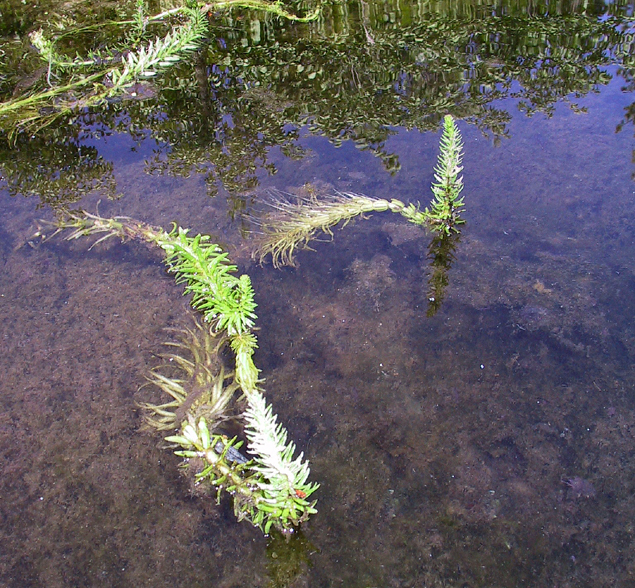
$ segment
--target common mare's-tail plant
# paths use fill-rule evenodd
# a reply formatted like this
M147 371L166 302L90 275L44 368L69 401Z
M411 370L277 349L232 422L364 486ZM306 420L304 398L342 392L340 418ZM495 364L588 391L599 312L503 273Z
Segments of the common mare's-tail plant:
M73 229L66 239L74 239L91 235L102 235L93 245L113 236L123 239L140 238L163 249L168 270L191 296L192 307L201 312L210 333L188 331L177 348L189 349L189 359L180 352L172 354L185 377L175 378L154 370L148 379L171 396L172 401L161 405L146 404L146 424L161 430L175 431L165 439L179 448L176 453L185 458L185 466L198 469L193 473L197 482L207 481L218 489L218 496L223 489L233 495L235 513L239 520L246 519L266 533L273 527L283 532L289 532L315 512L315 501L308 500L319 485L308 482L309 466L301 454L295 455L296 449L265 398L258 384L258 371L252 359L258 342L252 331L256 319L254 295L249 275L235 276L236 266L230 263L226 253L205 235L189 236L187 230L176 226L169 232L126 217L104 218L84 212L69 214L67 218L57 223L58 230ZM216 427L227 415L232 399L239 389L247 406L242 416L247 444L247 456L238 451L243 442L225 437ZM234 354L235 370L226 374L219 356L226 341Z
M463 189L463 179L460 175L462 168L462 142L460 134L452 117L448 115L444 117L444 127L440 142L440 152L437 165L435 169L435 181L432 185L433 199L429 208L424 209L430 228L434 231L447 235L458 230L456 226L465 222L460 216L464 206L464 199L460 195Z
M464 184L461 177L462 145L460 133L452 116L446 115L444 119L443 131L440 142L440 152L435 172L435 181L432 185L433 198L429 207L422 211L418 204L406 204L394 198L390 200L352 193L337 193L325 196L310 195L305 197L297 197L276 195L270 200L268 214L261 218L253 218L254 223L261 229L254 255L262 263L269 254L274 266L294 265L296 251L308 248L308 243L321 232L333 237L332 228L340 223L344 226L353 218L374 212L390 211L401 215L413 224L427 228L443 237L457 230L456 226L464 222L460 216L465 203L460 195Z

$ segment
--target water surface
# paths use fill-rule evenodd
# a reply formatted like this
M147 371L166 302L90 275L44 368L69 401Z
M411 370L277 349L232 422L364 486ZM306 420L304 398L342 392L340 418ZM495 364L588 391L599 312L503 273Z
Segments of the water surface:
M329 6L319 23L293 27L265 16L220 21L207 53L160 79L146 100L119 100L9 142L6 130L0 158L3 174L0 295L2 410L0 414L0 581L8 587L127 586L295 586L397 587L628 586L633 582L635 407L634 397L635 305L632 91L627 7L601 6L421 6L354 3ZM235 521L230 502L191 494L176 457L162 447L160 436L140 432L139 402L162 400L158 391L142 386L172 328L191 325L190 308L154 251L138 243L109 241L90 250L88 241L32 240L39 222L64 206L97 209L103 215L122 214L168 228L170 221L214 237L253 280L258 303L259 349L254 359L264 375L268 397L320 483L318 513L289 543ZM434 263L429 235L388 212L353 222L298 256L298 267L278 269L251 261L246 212L258 212L273 188L291 193L341 190L428 204L442 115L453 113L465 141L466 221L443 272ZM23 35L39 23L26 13L7 35ZM615 17L614 35L595 27ZM2 77L6 97L19 76ZM203 70L205 81L185 82Z

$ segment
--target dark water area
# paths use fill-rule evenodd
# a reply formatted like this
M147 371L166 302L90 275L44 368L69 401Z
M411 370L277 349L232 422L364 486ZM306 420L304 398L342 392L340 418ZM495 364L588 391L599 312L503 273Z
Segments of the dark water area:
M555 74L544 86L530 86L545 73L534 63L524 75L521 64L545 48L523 42L524 21L490 44L467 54L479 91L469 97L469 77L458 79L446 53L421 52L412 62L403 54L393 62L419 66L426 82L410 92L408 74L385 85L376 70L395 38L418 39L419 20L411 27L401 4L394 19L381 17L383 5L361 3L356 17L334 18L352 4L331 6L320 30L286 27L278 38L273 20L225 23L227 44L249 29L252 38L234 49L258 78L259 50L280 57L287 36L298 50L336 39L350 25L350 79L341 83L343 102L319 103L309 86L320 75L293 83L292 76L244 87L212 83L219 110L210 131L201 123L209 113L186 90L174 90L190 71L157 83L158 98L110 104L1 146L1 168L0 379L0 584L11 588L88 586L347 587L625 587L635 585L635 371L635 200L630 49L583 37L574 51L571 40L586 22L601 22L604 7L566 8L564 30L556 10L544 17ZM41 240L33 235L64 206L135 218L166 228L173 222L211 236L252 279L258 304L258 364L269 401L310 464L319 510L288 542L235 520L230 499L196 495L178 469L180 458L164 447L159 433L143 432L139 403L163 401L159 390L143 385L175 329L191 327L193 312L156 251L138 242ZM274 189L289 193L348 191L428 205L438 149L440 115L453 113L464 140L465 220L444 273L433 264L430 234L387 212L353 221L299 254L297 267L278 269L252 261L249 213L258 211ZM441 8L449 20L488 14L485 6ZM350 123L340 129L321 119L328 110ZM498 7L500 18L530 10L519 6ZM403 102L385 110L389 87ZM588 78L574 83L566 72L588 71ZM500 71L498 84L487 89L489 71ZM321 46L325 67L333 57ZM609 5L628 17L628 7Z

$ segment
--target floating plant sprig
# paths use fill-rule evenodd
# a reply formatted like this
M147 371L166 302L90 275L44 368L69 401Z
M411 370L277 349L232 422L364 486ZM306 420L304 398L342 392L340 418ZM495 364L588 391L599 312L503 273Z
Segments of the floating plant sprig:
M198 481L208 480L216 487L223 487L234 496L234 511L239 520L246 519L268 534L272 526L284 533L292 531L294 527L307 520L310 515L316 513L315 502L310 502L305 499L317 489L317 484L305 484L308 473L308 466L301 461L301 456L291 463L302 463L297 469L299 474L295 480L281 481L276 468L267 472L275 479L268 479L263 470L267 467L257 463L235 461L228 463L228 456L240 446L235 439L229 440L219 435L211 435L204 418L196 422L192 420L183 426L181 434L167 437L166 440L182 447L177 454L187 459L198 458L204 460L206 464L205 468L196 475ZM264 415L259 415L256 425L259 429L263 419L270 426L276 427L275 418L269 406ZM278 425L281 437L286 437L286 432ZM262 399L261 405L265 407L264 398L260 393L255 393ZM300 477L304 477L304 484L297 484ZM270 455L270 460L277 460L278 455ZM294 448L292 443L286 447ZM266 449L273 449L268 444ZM285 458L290 459L285 453Z
M459 217L465 204L460 195L463 188L462 178L459 174L461 170L462 146L460 134L452 116L446 115L444 121L438 164L435 170L435 182L432 186L433 198L430 207L422 211L418 204L406 204L396 199L389 200L351 193L337 193L319 197L314 194L306 197L274 196L269 203L269 214L263 218L253 218L254 223L262 229L253 255L262 263L269 254L274 266L294 265L296 250L309 248L307 244L321 232L333 237L332 227L340 223L344 226L355 217L374 212L389 211L403 215L409 222L447 235L464 221Z
M159 71L170 67L182 60L186 55L199 47L208 34L208 14L212 11L236 8L242 8L265 11L292 21L307 22L316 19L320 12L321 6L304 16L298 16L286 10L279 1L271 3L264 0L220 0L204 3L193 1L155 15L145 16L145 5L142 0L138 0L132 20L107 23L129 28L128 40L136 46L130 47L104 48L85 56L66 57L55 49L55 40L45 35L42 28L31 32L29 37L33 46L48 65L47 81L48 87L41 91L15 97L0 104L0 123L5 118L4 125L12 129L10 134L15 135L18 129L28 126L32 130L45 126L61 114L101 104L108 98L119 95L136 82L156 75ZM185 23L174 26L163 36L141 43L149 23L161 22L176 15L185 18ZM66 74L58 85L53 84L53 73ZM53 107L43 115L40 107L48 102ZM60 38L71 35L74 31L66 30L56 35Z
M235 276L236 266L228 262L228 254L215 244L211 243L207 235L188 236L188 230L175 226L172 232L157 235L154 240L166 253L165 262L170 272L175 274L177 283L185 283L185 293L192 293L191 306L203 313L206 322L210 323L216 332L226 331L229 337L248 332L253 328L256 317L254 295L249 275Z
M266 498L255 506L268 519L268 523L272 522L279 528L287 528L291 522L295 526L307 519L309 515L316 512L314 504L306 500L319 486L314 483L307 483L310 472L307 462L303 461L303 453L294 459L295 445L292 441L287 442L287 432L278 422L271 405L267 405L263 394L258 390L254 390L249 397L249 406L244 415L247 424L246 433L249 442L248 446L250 451L261 458L252 468L263 476L264 481L258 483Z
M181 60L184 55L197 49L202 39L206 36L208 29L207 20L201 11L196 9L188 9L186 13L188 18L185 24L174 28L162 38L157 38L135 51L129 51L126 56L122 58L122 66L112 70L109 75L112 86L108 88L108 96L113 96L118 94L125 88L133 84L136 80L155 76L158 70L171 67Z
M107 98L119 94L138 80L154 76L158 70L170 67L181 60L185 54L195 50L207 34L207 20L202 10L183 7L181 11L188 17L185 23L174 27L163 37L158 37L135 50L131 49L118 52L120 57L116 60L113 52L103 51L99 54L92 55L89 59L78 57L71 59L61 55L55 49L53 41L45 36L42 30L33 31L30 35L31 43L40 53L43 60L47 62L49 71L47 78L51 87L43 91L26 96L20 96L0 104L0 116L16 111L24 111L25 115L19 120L21 124L41 117L37 114L33 114L35 107L56 97L55 110L59 113L74 109L98 105ZM51 85L51 72L69 70L74 74L71 80L57 86ZM78 97L74 95L66 101L59 99L60 96L81 90L87 86L91 88Z
M235 381L245 396L248 408L243 415L251 461L230 464L226 458L229 451L216 452L218 439L210 437L208 422L216 425L219 405L223 411L233 395L235 388L224 389L226 378L221 368L216 376L207 368L207 375L196 364L180 363L190 375L196 387L201 385L199 375L203 374L203 384L216 386L209 396L221 403L212 406L214 419L209 414L197 417L193 409L181 423L180 434L169 436L167 440L180 446L179 456L202 458L207 466L196 475L199 480L208 479L214 486L229 488L234 495L234 508L239 519L245 518L267 533L273 526L283 532L288 532L315 512L315 501L306 500L319 488L317 484L307 482L311 470L301 454L294 459L295 444L287 441L287 432L279 423L258 386L258 371L253 362L253 353L257 346L256 336L251 332L256 318L254 294L248 275L235 276L236 267L229 262L225 252L203 235L189 236L187 230L176 226L169 232L126 217L105 218L80 211L69 213L68 218L56 222L57 230L71 229L68 240L93 235L101 235L94 245L114 236L122 239L139 238L158 246L164 251L168 269L192 296L191 305L201 311L212 333L228 339L236 360ZM145 421L161 429L179 419L178 410L188 403L192 391L185 390L181 381L172 380L155 372L154 383L170 395L174 401L161 405L146 405L153 416ZM193 351L193 357L205 357L200 351ZM192 401L191 408L200 406Z
M90 235L102 235L91 247L115 236L123 240L140 238L161 248L165 254L165 262L170 272L176 275L176 283L185 283L185 294L192 293L191 305L201 312L215 333L226 332L237 359L237 378L242 388L248 391L255 388L259 372L253 363L252 355L257 346L257 339L251 332L256 318L254 294L249 275L235 276L236 266L229 262L227 253L219 246L210 242L208 235L188 236L188 230L175 225L171 233L124 216L106 218L83 211L68 213L66 217L56 223L57 230L73 229L66 239L71 240Z

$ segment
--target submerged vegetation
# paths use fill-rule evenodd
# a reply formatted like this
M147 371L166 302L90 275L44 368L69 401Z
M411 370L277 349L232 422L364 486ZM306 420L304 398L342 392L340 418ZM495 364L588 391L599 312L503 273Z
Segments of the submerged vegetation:
M141 406L145 412L144 419L149 428L164 431L180 430L189 415L196 420L203 418L211 429L215 430L222 422L230 418L231 403L235 394L240 388L234 377L234 372L226 373L221 353L227 339L214 333L197 322L195 329L187 329L181 333L178 341L166 342L167 346L174 348L174 352L163 355L164 363L150 372L148 383L157 387L173 399L169 402L158 405L143 402Z
M262 234L259 239L259 244L254 254L262 263L269 254L274 266L294 265L294 255L297 249L308 246L308 242L320 231L332 236L331 227L340 223L347 224L352 218L373 212L391 211L401 213L410 218L415 224L422 225L426 222L426 215L418 210L411 204L407 207L401 202L394 199L390 201L358 194L346 193L338 193L333 195L318 197L299 197L294 201L280 197L269 202L271 213L264 219L254 219L255 223L261 226Z
M319 486L307 481L310 471L302 455L295 456L295 448L258 386L258 370L251 359L258 342L252 331L256 317L253 291L248 275L235 276L236 267L227 261L227 255L205 235L189 237L186 230L176 225L171 233L125 217L105 218L84 212L71 213L57 224L58 230L73 229L66 239L95 235L101 236L92 246L111 237L140 239L162 248L168 269L192 296L191 305L201 311L210 331L202 337L190 333L179 347L188 347L191 360L178 353L177 364L190 380L186 389L184 379L174 379L155 371L149 379L174 399L161 405L146 404L146 423L160 430L167 430L173 425L178 433L165 439L180 448L176 453L186 459L186 467L200 468L194 475L197 482L207 481L212 485L233 495L235 513L239 520L246 519L267 533L274 527L282 532L289 532L315 512L315 502L308 499ZM237 459L240 443L216 431L217 425L226 418L234 394L240 388L247 406L243 414L249 458ZM235 373L225 375L220 354L227 340L234 354Z

